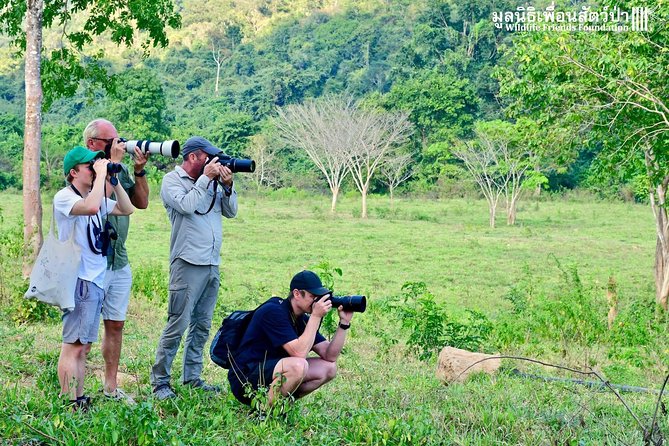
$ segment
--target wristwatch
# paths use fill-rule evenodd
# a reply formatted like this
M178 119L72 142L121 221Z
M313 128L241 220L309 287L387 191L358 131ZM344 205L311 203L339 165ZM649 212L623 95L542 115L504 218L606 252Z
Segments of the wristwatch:
M348 330L350 327L351 326L349 322L349 324L344 324L341 322L339 322L338 326L343 330Z

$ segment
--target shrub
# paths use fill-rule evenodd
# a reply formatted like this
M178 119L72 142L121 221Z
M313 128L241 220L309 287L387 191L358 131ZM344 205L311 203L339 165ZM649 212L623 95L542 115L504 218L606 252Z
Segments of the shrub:
M445 345L472 351L480 351L483 347L488 339L493 329L493 325L484 314L474 310L466 309L467 316L467 320L463 323L453 321L447 322L445 334Z
M524 278L503 297L512 303L512 309L501 316L494 330L494 338L498 347L502 349L511 345L519 345L528 341L535 344L547 343L555 348L571 345L588 346L596 342L604 341L606 336L605 308L607 308L601 297L591 288L585 287L580 278L577 265L573 265L566 269L555 259L560 275L560 283L552 295L534 295L531 273L526 269Z
M428 291L424 282L407 282L401 287L404 294L404 306L400 308L400 316L403 328L411 330L406 344L422 360L428 359L444 345L445 333L445 327L447 320L446 313L436 303L433 295Z
M341 268L332 266L328 261L324 260L314 267L314 271L318 274L323 284L323 286L331 290L334 294L336 289L335 286L335 277L337 276L342 277L343 273ZM324 333L330 338L335 332L338 324L337 311L331 311L323 318L321 327Z
M12 314L12 318L16 324L20 324L28 322L50 322L55 323L60 321L61 312L57 308L38 301L33 299L24 299L20 296L15 305Z
M609 353L609 358L624 360L638 367L645 366L648 360L649 352L662 355L669 356L665 344L666 334L669 329L669 313L663 312L653 300L641 300L633 302L619 313L609 334L609 339L611 346ZM668 358L664 357L665 363Z
M403 306L396 307L403 327L410 332L407 344L410 350L418 355L419 359L426 360L446 345L458 348L476 351L482 348L492 330L492 325L483 314L472 310L466 310L468 316L466 321L462 322L451 320L447 314L435 300L434 295L429 292L424 282L407 282L402 286L403 296Z

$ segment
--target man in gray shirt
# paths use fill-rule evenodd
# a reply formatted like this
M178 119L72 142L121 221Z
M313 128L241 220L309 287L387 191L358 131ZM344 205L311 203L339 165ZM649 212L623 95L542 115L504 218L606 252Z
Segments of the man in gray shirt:
M161 189L161 197L171 222L169 298L167 323L160 338L150 378L155 396L161 400L176 397L170 385L170 370L184 332L188 328L184 349L183 372L182 380L185 385L207 391L219 392L221 388L204 383L200 376L203 366L203 348L208 338L213 314L218 294L220 253L222 241L222 217L231 218L237 214L237 195L233 185L233 175L230 169L218 163L216 157L209 162L209 157L221 152L203 137L190 137L182 147L183 163L163 178Z

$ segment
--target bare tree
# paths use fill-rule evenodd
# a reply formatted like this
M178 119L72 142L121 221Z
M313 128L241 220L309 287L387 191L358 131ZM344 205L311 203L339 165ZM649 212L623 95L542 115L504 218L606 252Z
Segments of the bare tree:
M518 142L515 128L511 123L500 121L478 122L475 129L476 140L472 142L465 142L454 152L455 156L463 161L488 201L491 227L495 227L495 219L497 206L502 193L505 198L507 214L507 224L511 225L515 224L517 205L525 178L525 173L532 163L527 152L522 150Z
M223 48L216 45L216 41L212 38L212 57L216 66L216 70L215 87L214 92L217 97L219 94L219 89L220 73L222 64L224 59L223 54Z
M268 140L266 135L259 134L251 137L251 143L248 148L249 154L256 162L256 168L252 175L252 178L257 187L258 192L263 186L270 187L278 187L280 183L279 167L276 164L276 157L277 151L274 145Z
M352 112L354 105L349 101L333 97L326 97L318 101L308 101L303 104L289 105L277 110L277 117L272 121L278 132L279 139L291 146L305 151L309 157L324 175L332 194L331 207L332 212L335 212L337 200L341 185L348 172L346 159L348 155L347 148L350 144L351 130L346 124L348 115Z
M477 142L463 141L457 149L453 153L456 157L463 161L468 170L481 190L488 203L489 211L489 223L491 228L495 228L495 220L497 207L500 197L504 190L503 180L497 171L498 167L495 161L495 154L490 148Z
M364 110L354 106L348 119L350 128L353 133L349 139L349 144L347 148L348 154L346 161L354 182L362 197L361 218L367 218L367 196L373 176L391 150L405 142L412 131L412 124L408 119L408 115L404 113L395 114Z
M32 269L32 263L40 248L43 240L42 225L42 208L40 190L41 127L43 94L42 90L41 79L42 27L44 4L43 0L28 0L25 25L26 37L25 66L25 89L26 101L24 138L23 185L24 239L26 246L24 253L23 270L23 277L29 276Z
M242 30L240 25L230 21L223 22L223 28L210 33L210 39L212 51L212 57L217 68L216 72L215 87L214 95L219 96L219 85L221 68L223 63L231 57L237 47L241 43L242 37Z
M382 176L381 180L389 189L391 205L393 202L395 188L408 179L414 174L415 170L414 166L412 164L412 154L399 154L395 153L388 155L383 163L379 167L379 171Z
M527 153L514 153L513 148L508 145L503 145L500 147L501 151L502 170L506 178L504 189L507 215L507 225L514 225L516 220L517 205L522 189L523 182L526 178L525 173L530 168L529 157Z

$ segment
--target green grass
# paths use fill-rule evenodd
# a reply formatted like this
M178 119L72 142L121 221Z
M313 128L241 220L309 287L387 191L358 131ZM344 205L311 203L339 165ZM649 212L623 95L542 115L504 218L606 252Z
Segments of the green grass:
M213 326L230 310L252 308L270 295L285 295L287 284L294 272L325 262L344 271L334 284L339 294L367 294L370 305L367 312L355 316L336 381L296 404L286 419L258 420L228 394L210 400L177 385L178 400L157 404L150 397L148 375L165 317L170 226L161 202L154 197L147 211L138 211L132 218L129 251L136 279L124 339L122 370L130 376L126 387L143 403L131 409L97 399L90 415L64 413L57 398L56 364L59 352L60 326L57 322L15 325L8 319L0 323L0 436L9 444L56 444L52 437L65 444L456 444L460 445L515 444L643 444L641 429L612 394L569 385L524 380L501 372L493 377L475 376L464 384L444 386L434 377L435 360L421 361L406 352L406 334L395 315L385 310L405 282L424 282L450 318L464 318L465 308L481 311L495 324L509 317L512 303L504 298L513 287L532 290L531 296L558 301L569 293L557 263L564 269L576 267L587 298L601 304L598 318L606 320L606 285L611 274L616 278L622 314L634 301L654 301L653 265L655 242L653 217L648 206L584 200L521 201L517 226L488 228L485 202L477 200L396 200L392 207L386 197L370 197L369 220L359 220L359 200L343 196L335 214L330 214L328 197L292 196L260 197L241 192L238 218L225 221L221 269L222 285ZM668 338L641 342L616 356L611 354L612 346L603 340L592 345L562 345L530 332L525 343L510 345L505 354L521 353L538 359L578 368L594 366L614 382L659 388L669 365ZM18 226L22 197L8 193L0 194L3 219L0 230ZM653 395L625 394L625 400L646 425L656 404ZM226 384L225 372L207 360L204 375L207 380ZM505 368L515 367L545 375L562 375L554 369L539 368L516 362L505 362ZM96 343L88 360L91 372L102 371L102 357ZM101 382L89 373L88 391L98 392ZM175 382L180 378L181 354L172 368ZM664 435L669 436L667 414L660 417ZM17 297L6 296L0 304L9 308ZM50 215L50 204L46 198L45 215ZM624 360L627 353L637 361Z

